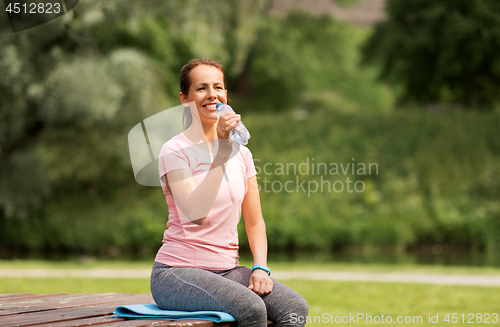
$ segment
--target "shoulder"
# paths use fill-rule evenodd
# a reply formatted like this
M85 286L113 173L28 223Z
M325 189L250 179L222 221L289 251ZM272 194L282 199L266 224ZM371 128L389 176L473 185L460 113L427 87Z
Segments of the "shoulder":
M245 166L252 166L254 165L254 161L252 152L246 146L240 145L239 147L237 156L239 157L241 162L245 164Z
M251 159L253 156L250 150L246 146L242 145L240 145L238 149L238 154L242 156L242 157L246 159L249 158Z
M190 163L190 157L186 153L185 148L189 146L189 141L182 133L173 137L163 145L158 156L158 169L161 176L173 170L180 169L189 169Z
M188 140L184 134L182 133L176 135L162 145L160 153L165 154L173 152L178 151L189 146Z

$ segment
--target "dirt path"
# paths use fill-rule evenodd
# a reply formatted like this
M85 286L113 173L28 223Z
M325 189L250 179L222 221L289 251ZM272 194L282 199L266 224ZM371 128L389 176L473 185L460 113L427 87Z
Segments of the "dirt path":
M417 273L402 273L398 272L386 273L350 272L306 271L274 271L272 277L278 280L303 279L302 280L348 281L381 282L419 283L426 284L461 285L492 286L500 286L500 275L477 275L443 274ZM150 269L128 269L124 270L114 269L0 269L0 278L10 277L31 278L137 278L149 278L150 274Z

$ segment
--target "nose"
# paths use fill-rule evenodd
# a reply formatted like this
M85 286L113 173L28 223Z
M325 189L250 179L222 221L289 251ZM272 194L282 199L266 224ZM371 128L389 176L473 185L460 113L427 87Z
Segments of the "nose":
M212 99L216 98L217 96L217 94L214 88L210 87L208 90L207 94L207 98Z

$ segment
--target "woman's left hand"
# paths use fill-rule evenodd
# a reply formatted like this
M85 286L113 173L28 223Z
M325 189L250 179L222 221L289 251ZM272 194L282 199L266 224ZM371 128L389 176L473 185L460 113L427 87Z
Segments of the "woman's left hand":
M261 296L271 292L273 288L273 282L272 280L265 271L259 269L255 269L252 273L249 280L249 286L248 288L256 293Z

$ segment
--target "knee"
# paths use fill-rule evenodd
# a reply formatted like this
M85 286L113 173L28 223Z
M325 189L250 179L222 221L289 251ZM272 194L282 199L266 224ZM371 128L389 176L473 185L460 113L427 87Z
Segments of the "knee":
M267 326L267 311L265 303L260 298L253 300L246 303L243 310L241 310L236 318L238 322L238 326Z
M266 322L267 320L267 311L265 303L259 297L258 301L253 301L248 305L248 309L251 313L252 315L257 316L261 316L266 318Z
M301 298L294 302L292 306L292 312L296 313L298 315L296 316L301 316L305 317L308 315L309 309L308 303L301 297Z
M306 322L309 311L309 307L306 301L301 297L299 297L287 304L286 310L280 318L276 325L285 326L292 326L297 327L304 326L305 322Z

